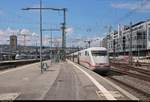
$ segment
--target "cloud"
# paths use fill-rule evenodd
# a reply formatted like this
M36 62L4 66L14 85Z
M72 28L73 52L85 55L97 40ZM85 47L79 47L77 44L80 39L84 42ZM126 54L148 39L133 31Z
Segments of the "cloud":
M114 8L120 8L131 9L135 9L137 6L137 4L124 3L119 3L115 4L110 5Z
M73 34L74 30L72 27L69 27L65 29L66 35L68 37Z
M0 36L9 36L13 34L15 34L19 31L15 29L12 29L8 27L7 29L0 29Z
M8 27L7 29L0 29L0 34L1 42L0 40L1 44L6 44L7 43L8 45L8 42L10 35L17 35L18 42L19 46L20 44L23 45L23 43L24 37L20 35L25 34L28 36L26 38L27 42L26 40L26 45L35 45L35 36L32 36L33 32L28 29L24 29L26 28L19 30L21 29L13 29Z
M16 33L18 31L13 29L12 29L8 27L7 29L0 29L0 37L1 39L0 40L1 44L5 44L8 43L9 39L9 36Z
M75 30L72 28L68 28L64 30L66 31L66 32L70 34L71 33Z
M38 37L37 33L34 32L33 31L32 36L34 36Z
M150 12L150 2L147 0L143 0L142 2L128 3L130 2L126 3L114 3L110 5L114 8L124 9L135 10L138 12Z
M9 27L6 29L2 29L0 30L0 34L1 38L4 38L3 41L4 39L3 44L9 43L5 41L9 40L10 35L16 35L18 40L18 44L21 45L19 44L23 45L24 43L23 44L24 37L20 35L27 34L25 35L30 35L33 33L29 30L24 28L25 29L13 29ZM27 41L26 42L27 44L25 45L28 45L28 42L29 40L33 42L34 41L30 39L33 39L27 36L26 39Z
M0 30L0 36L4 34L4 31L2 30Z
M24 36L21 35L25 35L23 34L27 35L26 37L26 41L25 45L30 46L30 45L34 46L33 45L35 46L37 42L38 46L40 45L40 37L37 33L33 32L30 30L25 28L21 29L13 29L8 27L7 29L0 29L0 39L1 37L0 42L0 44L9 44L10 35L17 35L18 45L24 45ZM60 38L59 38L52 39L53 43L54 41L53 46L61 46L62 39ZM49 37L43 36L42 43L43 41L43 46L50 46L49 40L50 41Z
M32 35L32 32L28 29L22 29L20 32L20 34L31 35Z

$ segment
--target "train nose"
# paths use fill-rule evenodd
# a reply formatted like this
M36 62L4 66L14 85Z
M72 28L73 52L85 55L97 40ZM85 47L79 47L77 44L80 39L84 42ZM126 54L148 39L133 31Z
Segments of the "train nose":
M96 63L96 66L105 67L110 67L109 63Z
M96 64L95 69L94 71L100 73L107 73L109 71L110 67L110 65L108 64Z
M100 74L106 74L108 71L109 73L110 67L98 67L93 70L93 71Z

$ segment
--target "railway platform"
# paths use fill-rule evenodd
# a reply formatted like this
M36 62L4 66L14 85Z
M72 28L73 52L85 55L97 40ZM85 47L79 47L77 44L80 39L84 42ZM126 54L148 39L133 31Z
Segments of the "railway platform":
M40 69L40 63L36 63L23 66L3 71L0 72L0 100L139 100L138 98L123 89L111 82L102 77L94 72L89 70L74 63L68 60L66 62L52 63L50 62L52 61L46 61L44 62L48 64L49 68L41 74Z

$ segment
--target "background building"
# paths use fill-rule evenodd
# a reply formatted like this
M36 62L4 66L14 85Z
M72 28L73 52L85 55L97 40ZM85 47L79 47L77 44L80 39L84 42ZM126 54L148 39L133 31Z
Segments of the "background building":
M113 31L108 34L103 40L103 43L108 42L105 44L102 45L105 46L107 45L108 50L110 54L111 55L115 54L116 55L128 55L130 50L130 40L132 40L132 52L134 56L145 56L150 54L150 20L145 20L147 21L142 21L132 25L133 26L127 25L129 26L120 26L119 24L118 29L117 31ZM129 34L133 33L132 34L132 35Z

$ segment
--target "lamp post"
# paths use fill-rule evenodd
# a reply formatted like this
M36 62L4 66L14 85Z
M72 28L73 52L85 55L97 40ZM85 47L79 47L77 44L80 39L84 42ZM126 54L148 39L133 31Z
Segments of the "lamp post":
M66 26L66 10L68 9L64 8L63 9L64 21L62 25L62 50L63 56L63 60L66 61L66 30L65 32Z
M130 40L129 49L130 47L129 52L129 64L132 65L133 64L132 61L132 22L130 22Z
M40 57L41 69L41 73L43 73L43 71L42 68L43 70L42 63L42 10L47 10L60 11L64 11L64 15L64 17L66 12L66 8L42 8L42 0L40 0L40 8L25 8L21 10L40 10ZM63 31L62 37L63 35L62 39L63 37L63 41L64 41L65 41L65 37L64 39L65 36L64 37L65 34L65 23L66 25L65 20L65 16L64 18L63 28L62 32ZM66 44L63 42L64 43L63 45L64 45Z

